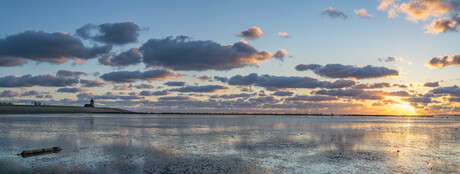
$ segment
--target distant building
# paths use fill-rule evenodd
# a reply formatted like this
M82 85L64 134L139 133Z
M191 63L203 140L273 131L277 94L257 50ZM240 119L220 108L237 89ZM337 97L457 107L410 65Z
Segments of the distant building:
M90 104L85 104L84 107L94 107L94 101L92 98L90 101Z

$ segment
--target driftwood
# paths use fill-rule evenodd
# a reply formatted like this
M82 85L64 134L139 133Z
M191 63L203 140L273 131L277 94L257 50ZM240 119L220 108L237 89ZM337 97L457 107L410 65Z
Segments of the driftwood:
M27 150L23 151L20 155L23 157L28 157L32 156L45 154L48 153L56 153L62 150L60 147L54 147L50 148L41 149L33 150Z

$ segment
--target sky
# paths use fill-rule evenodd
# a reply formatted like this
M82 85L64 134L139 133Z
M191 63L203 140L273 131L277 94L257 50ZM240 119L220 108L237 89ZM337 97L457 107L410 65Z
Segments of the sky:
M69 105L82 106L94 98L97 107L114 107L143 112L248 112L348 114L403 114L407 115L460 114L460 51L458 47L460 36L456 29L460 24L460 2L456 0L417 0L295 1L120 1L13 1L5 0L0 2L0 92L0 101L18 104L30 104L32 100L53 105Z

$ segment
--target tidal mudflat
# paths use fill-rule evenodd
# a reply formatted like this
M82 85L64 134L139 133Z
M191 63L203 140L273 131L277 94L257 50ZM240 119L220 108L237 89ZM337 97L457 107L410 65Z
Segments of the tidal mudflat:
M208 115L130 115L108 114L35 114L31 115L1 115L0 121L0 173L41 172L128 173L303 173L460 173L460 117L372 117L328 116L278 116L260 115L256 116ZM63 148L60 152L28 157L24 158L17 155L24 150L46 148L55 146Z

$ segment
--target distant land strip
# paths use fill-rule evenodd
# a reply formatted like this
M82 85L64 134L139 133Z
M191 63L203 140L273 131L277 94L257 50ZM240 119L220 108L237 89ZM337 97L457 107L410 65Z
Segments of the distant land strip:
M89 107L67 106L60 106L44 105L40 106L26 105L13 105L11 106L0 106L0 114L39 114L62 113L100 113L123 114L129 114L136 113L131 111L116 108L94 107Z

